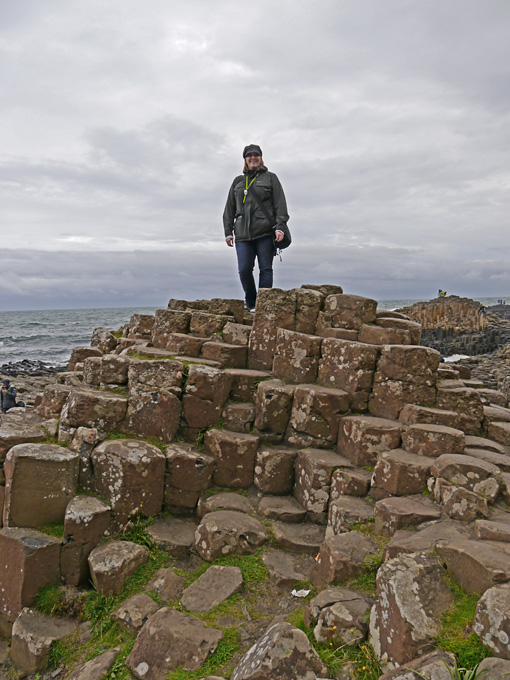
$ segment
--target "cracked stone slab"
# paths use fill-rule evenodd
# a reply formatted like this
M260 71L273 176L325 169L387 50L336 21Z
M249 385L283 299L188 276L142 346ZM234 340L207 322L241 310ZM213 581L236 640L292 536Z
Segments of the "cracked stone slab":
M213 565L193 583L183 591L181 598L181 604L190 611L203 612L208 612L235 593L240 591L243 585L243 578L241 570L237 567L226 567Z
M187 558L194 542L195 532L198 525L194 520L177 519L172 517L171 518L158 520L153 524L147 528L147 532L153 540L157 546L165 550L172 556L178 558Z

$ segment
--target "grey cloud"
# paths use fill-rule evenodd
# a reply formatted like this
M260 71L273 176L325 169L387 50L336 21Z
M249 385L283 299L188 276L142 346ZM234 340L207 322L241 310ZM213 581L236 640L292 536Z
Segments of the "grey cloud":
M353 293L391 297L424 297L442 287L463 293L500 295L508 280L502 254L507 253L509 104L508 32L510 5L469 0L415 2L368 0L362 3L263 1L252 3L195 1L182 6L151 0L149 11L136 0L92 0L73 6L61 0L0 4L0 79L3 93L0 171L3 241L13 273L1 302L18 294L40 306L85 304L105 298L150 305L183 289L198 297L213 289L218 296L238 287L233 253L223 248L221 217L228 186L242 166L241 150L245 143L261 143L268 166L280 176L288 198L294 246L275 267L277 286L301 285L305 271L317 284L326 273ZM139 275L136 264L141 262L151 276ZM437 283L437 271L447 280Z

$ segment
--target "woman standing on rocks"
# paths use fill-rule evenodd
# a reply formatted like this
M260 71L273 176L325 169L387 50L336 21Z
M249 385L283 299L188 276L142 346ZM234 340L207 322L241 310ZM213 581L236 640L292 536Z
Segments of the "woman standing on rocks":
M235 242L239 275L245 295L245 306L250 311L254 310L257 293L253 272L256 258L259 269L259 288L273 288L273 260L275 253L275 247L288 233L287 222L289 218L284 192L277 176L264 165L260 146L252 144L245 147L243 153L244 162L243 174L236 177L231 185L226 204L223 217L226 242L229 247L233 247Z

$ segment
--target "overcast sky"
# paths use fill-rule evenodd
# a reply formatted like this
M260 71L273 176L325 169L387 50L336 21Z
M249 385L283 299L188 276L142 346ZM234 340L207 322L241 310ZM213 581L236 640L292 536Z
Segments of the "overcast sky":
M170 297L241 297L234 251L224 246L222 213L230 181L242 170L242 147L252 142L262 146L265 164L280 177L287 197L294 244L275 265L275 285L286 289L306 283L336 283L349 292L379 299L433 297L439 288L464 296L510 296L508 220L510 213L510 2L504 0L191 0L0 0L0 310L106 306L165 305Z

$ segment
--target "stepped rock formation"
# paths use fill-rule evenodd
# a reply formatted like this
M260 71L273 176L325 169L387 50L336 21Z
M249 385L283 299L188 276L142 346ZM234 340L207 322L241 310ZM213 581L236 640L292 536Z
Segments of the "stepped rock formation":
M194 672L214 656L230 623L220 616L206 625L196 612L214 609L243 594L243 574L222 559L264 553L259 564L267 570L270 608L260 622L240 611L233 624L244 632L228 671L233 677L262 680L280 678L326 678L329 672L302 631L284 620L301 602L283 593L306 578L319 590L304 616L321 645L359 645L368 637L389 679L403 663L419 670L439 667L442 658L453 668L451 655L434 649L442 614L453 600L444 576L443 567L466 588L482 595L510 583L510 477L510 411L507 396L442 363L438 351L420 345L421 324L403 313L378 311L376 301L343 293L339 286L305 286L295 290L261 289L254 317L245 316L241 300L174 300L153 316L136 314L117 334L103 328L94 330L91 347L75 348L67 370L44 388L32 407L3 414L0 426L2 528L0 532L0 633L13 637L13 662L18 669L45 668L51 637L37 611L28 617L39 644L25 645L27 607L33 607L38 590L47 585L88 586L90 578L102 595L122 593L126 580L150 559L148 546L155 545L188 570L206 574L183 592L184 579L170 569L162 569L143 589L156 597L131 592L112 616L135 643L125 662L136 678L161 680L178 667ZM497 629L510 630L510 611L499 611L496 619L480 607L474 632L504 658L508 649L496 646ZM378 569L383 545L386 562L377 572L377 593L369 596L356 587L356 578ZM126 533L139 516L153 519L142 546ZM62 540L37 530L45 522L63 522ZM73 669L73 678L89 673L90 662ZM93 668L108 669L112 655L99 659ZM471 306L461 301L455 307L470 315Z
M502 344L510 342L510 324L503 305L487 309L479 302L471 299L452 295L444 297L439 297L426 302L420 302L398 310L420 324L422 328L421 344L439 350L443 356L457 354L478 355L494 351Z

